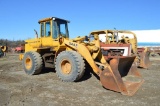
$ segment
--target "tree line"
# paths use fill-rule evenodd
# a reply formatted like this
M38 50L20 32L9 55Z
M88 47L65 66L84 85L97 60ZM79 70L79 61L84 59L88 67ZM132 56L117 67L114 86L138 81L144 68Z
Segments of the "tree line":
M0 39L0 45L5 46L12 47L16 47L20 45L25 43L25 41L23 40L12 40L4 39Z

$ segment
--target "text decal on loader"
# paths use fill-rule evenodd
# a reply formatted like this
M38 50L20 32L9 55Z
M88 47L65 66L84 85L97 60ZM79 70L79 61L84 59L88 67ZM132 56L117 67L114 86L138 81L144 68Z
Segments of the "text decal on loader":
M69 42L69 45L77 47L77 44L72 42Z

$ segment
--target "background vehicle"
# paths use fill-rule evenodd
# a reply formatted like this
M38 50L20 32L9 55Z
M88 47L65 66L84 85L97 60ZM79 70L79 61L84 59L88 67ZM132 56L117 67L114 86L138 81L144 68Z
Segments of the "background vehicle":
M18 45L20 46L15 47L15 52L19 53L23 53L25 50L25 45L23 44Z
M9 47L0 45L0 57L5 56L7 51L7 48Z
M115 30L100 30L102 31L97 31L97 33L101 32L101 34L102 34L100 39L102 40L102 38L104 43L105 41L105 44L131 44L131 55L136 55L136 59L135 60L138 66L138 67L147 68L151 65L151 63L149 59L150 53L150 51L151 53L150 48L146 47L137 47L137 38L135 34L136 33L131 32L131 31ZM111 52L114 53L114 52L115 51Z

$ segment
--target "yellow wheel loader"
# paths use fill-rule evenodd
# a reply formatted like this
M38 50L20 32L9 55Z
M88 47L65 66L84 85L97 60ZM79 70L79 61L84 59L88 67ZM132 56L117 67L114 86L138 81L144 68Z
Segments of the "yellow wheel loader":
M0 45L0 57L1 57L6 55L7 47L8 46L4 46Z
M83 76L85 71L91 71L89 70L85 70L86 61L89 64L95 74L98 76L103 87L110 90L122 93L123 95L127 95L132 96L139 88L144 81L141 76L134 64L134 60L136 56L123 56L125 57L114 56L108 61L106 61L105 57L102 53L101 48L102 44L101 46L99 38L96 34L82 37L78 37L74 39L69 39L68 25L69 21L55 17L45 18L46 19L39 20L40 28L40 36L36 33L36 38L32 39L25 40L25 54L19 56L22 60L22 64L25 72L29 75L39 74L42 70L43 67L47 67L50 64L55 67L56 73L59 78L63 81L72 82L80 80Z
M102 42L105 42L105 44L131 44L131 55L136 55L136 59L135 60L137 64L138 67L144 68L148 68L151 64L149 57L150 55L150 48L146 47L137 47L137 39L136 34L130 31L118 30L102 30L100 31L94 31L97 33L101 33L100 37L101 35L100 39L104 41Z

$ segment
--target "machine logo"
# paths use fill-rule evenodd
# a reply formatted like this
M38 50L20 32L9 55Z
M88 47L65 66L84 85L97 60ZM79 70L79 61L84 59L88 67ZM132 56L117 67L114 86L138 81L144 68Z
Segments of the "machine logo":
M69 42L69 45L77 47L77 44L72 42Z

